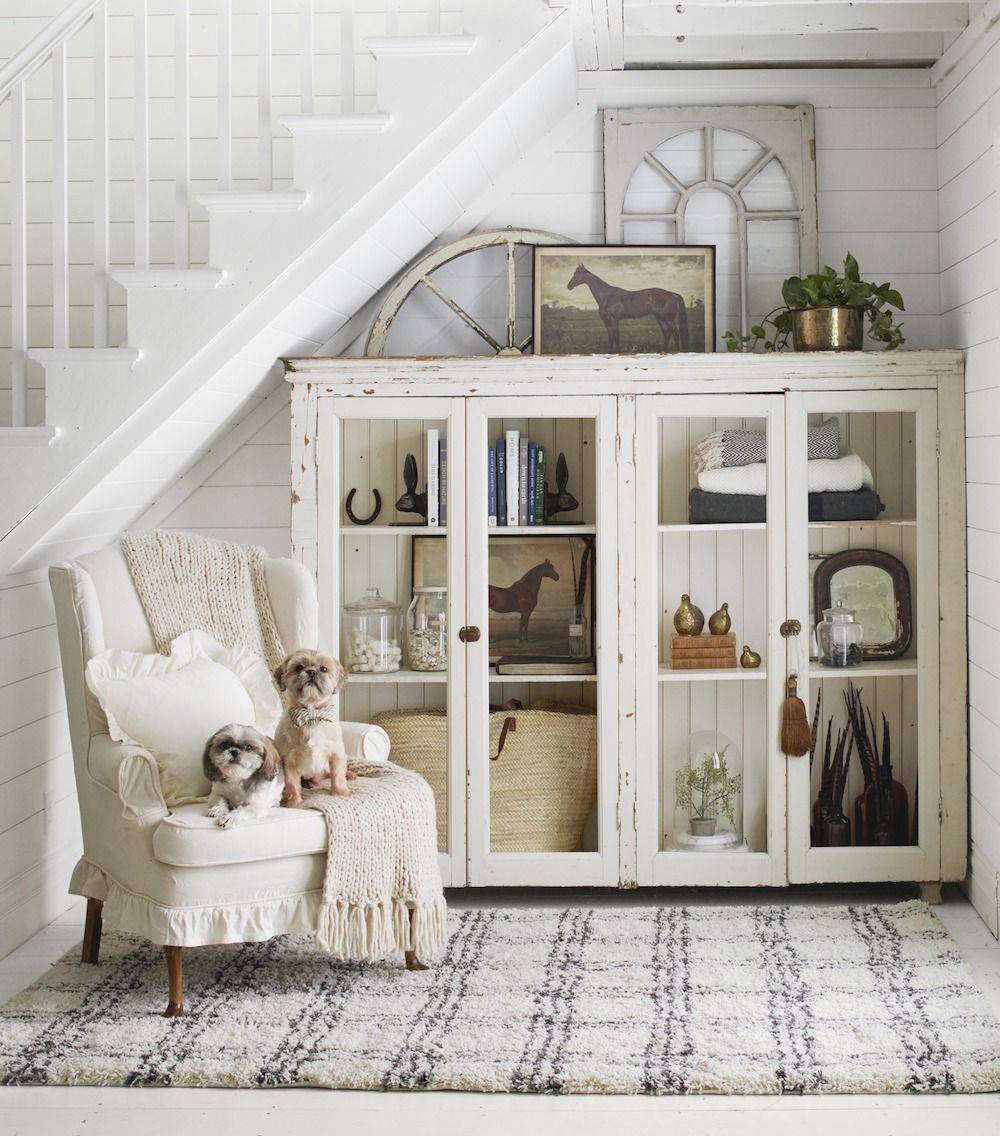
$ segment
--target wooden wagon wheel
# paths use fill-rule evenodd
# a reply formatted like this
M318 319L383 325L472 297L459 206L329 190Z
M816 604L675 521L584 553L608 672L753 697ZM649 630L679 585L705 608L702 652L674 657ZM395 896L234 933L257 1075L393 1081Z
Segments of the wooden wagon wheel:
M487 343L499 355L520 355L531 346L532 339L530 335L520 343L516 343L516 296L515 251L518 246L549 246L577 243L568 238L547 232L521 229L507 229L474 233L430 252L405 270L389 291L373 323L365 344L364 355L369 356L382 356L393 321L410 295L421 286L426 287L464 323ZM506 245L507 306L506 319L506 343L501 343L430 277L441 266L460 257L486 249Z

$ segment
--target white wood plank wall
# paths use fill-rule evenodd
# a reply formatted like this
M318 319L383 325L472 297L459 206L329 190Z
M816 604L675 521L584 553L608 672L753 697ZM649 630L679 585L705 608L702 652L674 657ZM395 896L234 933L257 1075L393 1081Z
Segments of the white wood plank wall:
M966 394L968 550L970 809L971 860L968 887L971 899L995 935L998 931L998 885L1000 878L1000 563L1000 374L997 331L998 151L994 134L1000 121L1000 42L957 82L944 84L938 110L938 171L940 190L940 238L942 342L967 349Z
M149 232L140 242L135 239L136 198L134 190L134 0L108 0L108 255L112 266L133 265L137 248L147 248L150 264L206 264L208 256L208 215L193 199L198 193L224 188L255 190L262 181L260 159L269 151L272 168L270 184L279 189L291 183L292 139L277 121L280 115L310 108L315 113L376 110L376 60L363 48L366 37L386 35L391 25L399 35L463 31L460 0L271 0L270 125L262 132L258 94L263 70L258 62L264 0L231 0L231 170L221 158L218 102L220 14L227 0L190 0L189 67L176 68L174 53L181 0L148 0ZM93 346L94 197L97 192L92 25L88 23L66 43L68 211L68 345ZM53 347L53 210L59 206L51 179L54 170L52 67L48 62L25 83L26 122L28 299L27 347ZM9 424L10 282L10 105L0 103L0 423ZM5 0L0 7L0 62L14 55L66 5L62 0ZM110 346L123 344L125 331L124 290L111 282L107 335ZM28 364L27 424L42 422L42 371L36 364ZM341 5L353 4L354 69L341 67ZM312 67L305 67L303 9L311 4ZM189 143L183 141L184 116L176 112L174 92L187 88ZM353 106L342 106L342 77L353 74ZM190 181L183 189L175 179L186 164Z

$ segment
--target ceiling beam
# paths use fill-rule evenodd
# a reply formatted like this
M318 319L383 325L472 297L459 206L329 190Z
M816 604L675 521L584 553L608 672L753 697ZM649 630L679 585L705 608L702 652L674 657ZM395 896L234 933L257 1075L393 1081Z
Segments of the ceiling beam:
M649 6L626 6L624 14L626 36L689 36L722 34L754 36L943 32L958 34L967 26L967 4L927 3L908 5L893 3L804 3L794 6L787 3L752 3L726 7L695 2Z
M943 46L941 33L905 34L879 33L837 33L820 36L736 36L722 35L700 36L625 36L625 60L628 67L783 66L854 64L886 64L929 65L941 55Z
M931 80L935 86L945 81L956 82L974 66L994 44L1000 22L1000 0L988 0L978 10L965 30L950 44L932 69Z
M624 66L624 41L623 0L548 0L550 7L571 8L574 31L574 44L578 68L582 71L609 70L621 70Z

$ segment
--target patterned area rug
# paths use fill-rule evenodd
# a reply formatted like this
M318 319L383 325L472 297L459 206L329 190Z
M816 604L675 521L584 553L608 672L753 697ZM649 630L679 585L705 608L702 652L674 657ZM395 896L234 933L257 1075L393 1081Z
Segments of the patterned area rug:
M821 1093L976 1092L1000 1089L1000 1029L943 926L923 903L843 907L503 909L452 912L447 952L432 970L412 975L399 964L338 965L317 954L309 937L287 937L256 945L194 949L185 953L187 1018L164 1019L166 972L159 949L123 936L106 935L100 967L83 966L74 951L0 1011L0 1083L227 1086L318 1086L373 1089L445 1089L539 1093Z

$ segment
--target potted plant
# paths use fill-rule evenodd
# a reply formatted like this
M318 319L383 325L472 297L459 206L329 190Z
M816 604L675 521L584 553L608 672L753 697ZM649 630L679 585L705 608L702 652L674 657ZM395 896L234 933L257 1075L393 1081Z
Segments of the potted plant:
M762 344L765 351L778 351L786 348L791 335L795 351L842 350L861 350L863 338L863 318L867 316L869 335L890 350L903 344L902 325L896 323L891 309L905 310L901 294L888 283L877 285L861 280L857 259L848 252L842 274L828 266L818 273L804 277L792 276L785 280L782 289L784 304L774 309L746 336L728 330L724 337L728 351L752 351Z
M676 776L675 793L677 806L688 811L691 836L706 837L715 835L718 815L722 815L735 827L735 803L742 786L742 775L730 773L725 756L728 744L702 756L701 760L679 771Z

